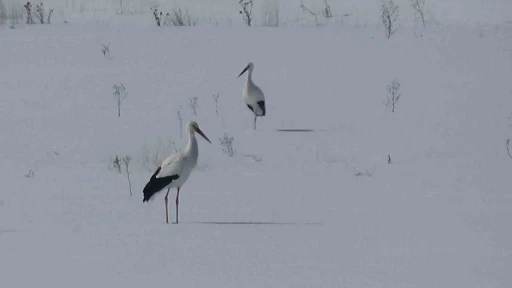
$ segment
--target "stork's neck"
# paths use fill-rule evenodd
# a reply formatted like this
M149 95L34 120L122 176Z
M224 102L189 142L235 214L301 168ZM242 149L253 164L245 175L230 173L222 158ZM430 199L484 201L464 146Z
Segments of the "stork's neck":
M196 160L198 159L198 153L199 155L198 147L197 138L196 140L195 134L194 132L190 132L189 135L189 141L186 148L185 149L185 153L186 157L189 157Z
M253 82L252 79L252 71L250 70L247 71L246 82L246 86L248 87L255 84Z

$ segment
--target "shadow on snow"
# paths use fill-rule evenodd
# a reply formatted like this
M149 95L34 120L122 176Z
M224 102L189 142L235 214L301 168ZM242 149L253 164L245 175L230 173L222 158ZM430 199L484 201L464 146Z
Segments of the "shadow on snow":
M291 225L296 226L317 225L323 225L323 223L309 222L304 223L290 222L273 222L253 221L194 221L190 222L181 222L179 223L194 224L199 224L220 225Z

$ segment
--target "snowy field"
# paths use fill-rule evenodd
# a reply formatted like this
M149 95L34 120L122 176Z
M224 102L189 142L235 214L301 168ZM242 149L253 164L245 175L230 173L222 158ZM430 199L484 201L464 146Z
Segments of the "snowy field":
M512 287L512 160L507 151L507 139L512 138L512 22L512 4L507 1L427 1L429 27L421 28L408 1L395 1L400 6L399 29L388 40L379 24L379 1L330 1L332 14L353 14L320 21L319 25L299 8L300 1L282 1L280 27L262 27L261 7L254 4L255 26L245 28L236 0L159 1L164 11L180 6L198 20L195 27L157 27L148 7L159 2L124 1L126 12L119 13L120 1L49 1L44 5L55 10L51 25L0 24L0 246L0 282L2 287L351 287L444 287L451 288ZM211 145L199 137L199 164L180 193L180 224L165 224L163 192L148 203L142 203L142 189L162 158L185 147L188 140L183 126L193 119L212 141ZM245 77L236 78L249 61L255 62L254 80L266 94L267 116L259 119L256 131L251 128L253 119L241 96ZM127 174L114 171L112 159L131 155L129 167L133 196L129 195ZM400 83L395 113L384 104L392 82ZM118 115L113 86L123 84L127 92ZM234 156L224 153L220 138L233 137ZM312 10L321 11L324 1L303 1ZM174 220L174 190L170 195L170 220ZM194 116L189 102L196 96L198 107ZM282 132L278 129L312 129L301 133ZM19 2L3 0L11 10ZM102 53L102 44L109 45L110 55Z

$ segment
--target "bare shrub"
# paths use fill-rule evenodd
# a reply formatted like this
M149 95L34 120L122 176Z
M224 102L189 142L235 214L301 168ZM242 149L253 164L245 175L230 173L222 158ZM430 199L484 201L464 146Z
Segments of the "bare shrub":
M109 59L111 58L110 55L110 41L109 44L101 44L102 47L101 48L102 54L103 52L104 57Z
M396 105L401 97L400 88L400 83L396 80L394 80L387 88L388 95L386 101L384 101L384 103L390 110L391 108L391 112L395 112L396 106Z
M234 138L227 135L227 133L226 132L222 138L220 138L220 143L223 148L223 152L230 156L233 156L235 153L233 146Z
M127 94L126 89L123 83L122 83L119 85L116 84L113 86L114 90L113 94L116 101L117 107L118 117L122 116L121 115L121 105L122 101L126 98L128 93Z
M385 33L387 38L390 38L392 34L396 32L395 24L399 14L399 8L398 6L394 4L393 0L388 0L388 2L385 2L385 0L382 0L381 7L381 16L383 24L385 29Z
M194 115L197 115L197 108L199 107L198 102L198 97L196 96L192 98L189 98L189 107Z
M320 16L326 19L332 18L333 16L330 6L327 1L328 0L324 0L324 8L318 12L313 11L307 7L301 2L300 8L302 9L303 13L308 14L314 17L316 25L320 25L319 19L319 15ZM347 14L344 16L348 16L351 14Z
M53 9L50 9L47 17L47 24L50 24L51 22L51 16L53 12Z
M239 14L241 14L246 25L250 27L252 23L252 16L253 0L239 0L239 4L241 9L239 10Z
M162 26L162 22L163 12L160 11L159 12L157 7L151 7L153 8L149 8L152 10L155 21L157 25L158 26ZM167 16L170 14L168 13L165 15Z
M32 15L32 4L29 2L27 2L24 6L26 13L26 23L28 24L32 24L34 23Z
M319 25L318 17L317 13L314 12L308 8L301 2L300 8L302 9L303 13L309 14L310 15L314 17L316 25Z
M120 158L117 154L111 161L109 165L109 170L113 170L121 175L123 171L123 167L124 167L126 175L127 175L127 179L129 187L129 193L132 197L131 179L130 180L129 164L132 158L128 155L124 157Z
M51 16L53 12L53 9L50 9L48 14L45 19L45 10L44 5L45 4L41 3L36 5L36 8L35 15L40 24L44 24L46 19L47 24L51 23ZM27 3L23 6L25 9L26 23L29 24L34 24L33 13L32 6L31 2L25 2Z
M263 7L263 26L272 27L278 27L280 22L279 13L279 5L277 1L278 0L266 0ZM269 2L272 1L272 3Z
M426 23L424 10L425 0L411 0L411 5L414 10L416 15L419 15L421 22L423 27L426 27Z
M165 25L171 24L174 26L195 26L197 22L193 21L187 9L184 13L180 8L176 9L173 9L173 12L166 17L165 21Z
M219 116L218 109L218 105L219 93L215 93L217 94L213 94L212 97L214 100L215 101L215 105L216 115Z
M324 4L325 6L323 10L322 11L322 15L326 18L331 18L332 16L331 9L327 1L328 0L324 0Z
M157 26L165 26L169 25L178 26L196 26L196 21L192 19L192 18L188 12L188 10L183 11L181 8L173 9L172 13L166 13L164 18L163 11L158 11L158 7L152 7L151 10Z
M36 15L40 23L40 24L44 24L44 7L42 2L41 4L37 5L36 6Z

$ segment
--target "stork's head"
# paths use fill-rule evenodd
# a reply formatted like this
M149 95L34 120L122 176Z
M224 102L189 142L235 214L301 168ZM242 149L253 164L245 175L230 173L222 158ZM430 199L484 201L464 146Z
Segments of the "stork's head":
M254 68L254 64L251 62L249 62L243 70L238 76L239 77L244 74L248 69L250 73L251 72L252 72Z
M196 121L190 121L187 125L187 132L190 134L194 134L192 133L196 132L200 135L211 144L211 142L208 138L202 131L199 127L199 126Z

